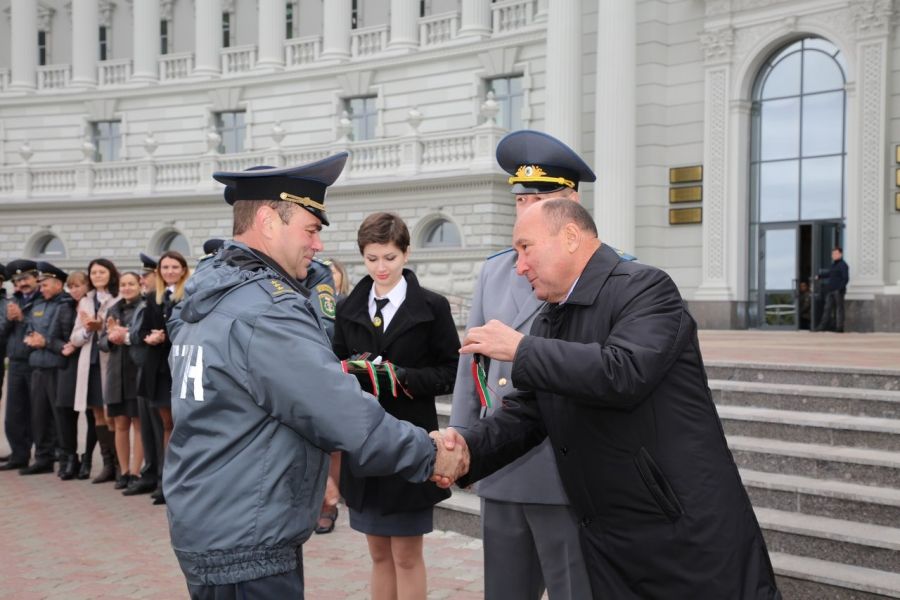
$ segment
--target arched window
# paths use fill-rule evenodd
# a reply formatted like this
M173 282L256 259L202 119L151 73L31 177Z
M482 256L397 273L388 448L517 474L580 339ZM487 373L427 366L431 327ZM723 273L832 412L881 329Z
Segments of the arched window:
M48 234L36 240L33 246L34 249L33 254L35 258L46 260L51 262L65 257L65 248L61 240L56 235Z
M157 255L172 250L179 252L186 257L191 256L191 251L189 243L186 237L180 233L172 231L162 237L159 242Z
M437 219L428 226L423 235L423 247L428 248L440 248L457 247L461 246L461 238L459 230L453 223L446 219Z

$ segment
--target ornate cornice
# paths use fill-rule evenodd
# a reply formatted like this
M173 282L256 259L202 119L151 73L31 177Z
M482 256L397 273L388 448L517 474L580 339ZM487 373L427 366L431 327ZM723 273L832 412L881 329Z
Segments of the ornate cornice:
M893 0L851 0L850 5L851 17L856 29L857 35L862 36L885 35L889 33L893 15Z
M703 31L700 35L700 42L704 50L705 58L707 62L716 62L729 60L731 56L731 51L734 44L734 29L731 27L723 27L721 28Z

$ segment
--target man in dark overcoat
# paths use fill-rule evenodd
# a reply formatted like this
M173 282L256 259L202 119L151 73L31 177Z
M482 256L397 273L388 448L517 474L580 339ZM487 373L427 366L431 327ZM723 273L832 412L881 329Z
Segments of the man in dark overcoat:
M551 199L528 208L513 229L518 272L528 278L537 297L547 302L527 336L495 320L468 332L461 351L513 362L512 379L518 391L506 398L503 409L465 429L446 431L445 445L466 444L472 456L468 474L458 482L465 486L499 469L549 437L565 489L580 524L580 538L595 599L679 598L780 599L764 540L729 449L707 383L695 324L670 276L655 267L622 260L616 252L601 243L589 213L577 203Z

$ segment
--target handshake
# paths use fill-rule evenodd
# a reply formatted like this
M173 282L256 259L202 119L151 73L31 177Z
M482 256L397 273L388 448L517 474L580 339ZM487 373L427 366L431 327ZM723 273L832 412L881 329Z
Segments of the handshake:
M468 447L464 438L452 427L441 431L433 431L428 434L435 442L437 450L433 474L430 479L440 488L448 488L454 484L456 480L465 475L469 471L470 457Z

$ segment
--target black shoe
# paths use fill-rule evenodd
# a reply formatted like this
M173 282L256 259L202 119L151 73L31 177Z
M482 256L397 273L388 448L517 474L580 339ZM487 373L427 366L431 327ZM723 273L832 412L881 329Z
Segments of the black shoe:
M80 463L77 454L72 455L67 457L59 470L58 475L60 479L65 481L74 479L78 476L80 468Z
M49 473L53 473L53 460L48 460L44 461L36 462L31 465L19 469L19 475L29 475Z
M132 480L132 476L128 473L126 473L117 477L114 485L114 489L119 490L127 488Z
M0 465L0 471L8 471L17 470L28 466L28 461L10 459L9 461L2 465Z
M163 492L162 489L161 484L158 484L156 488L152 494L151 493L151 498L155 500L163 496Z
M164 496L161 492L158 496L153 499L152 504L155 505L165 505L166 501Z
M7 462L11 459L11 455L2 455L4 456L0 456L0 462Z
M324 512L321 513L319 519L319 523L326 521L328 522L327 526L317 525L314 531L317 534L326 534L330 533L334 530L336 521L338 517L338 507L335 505L333 512L328 513Z
M140 478L132 480L122 492L123 496L129 496L152 493L157 487L157 483L155 482Z
M77 479L82 480L86 480L90 478L92 467L92 462L91 457L86 454L81 454L81 465L77 475Z

